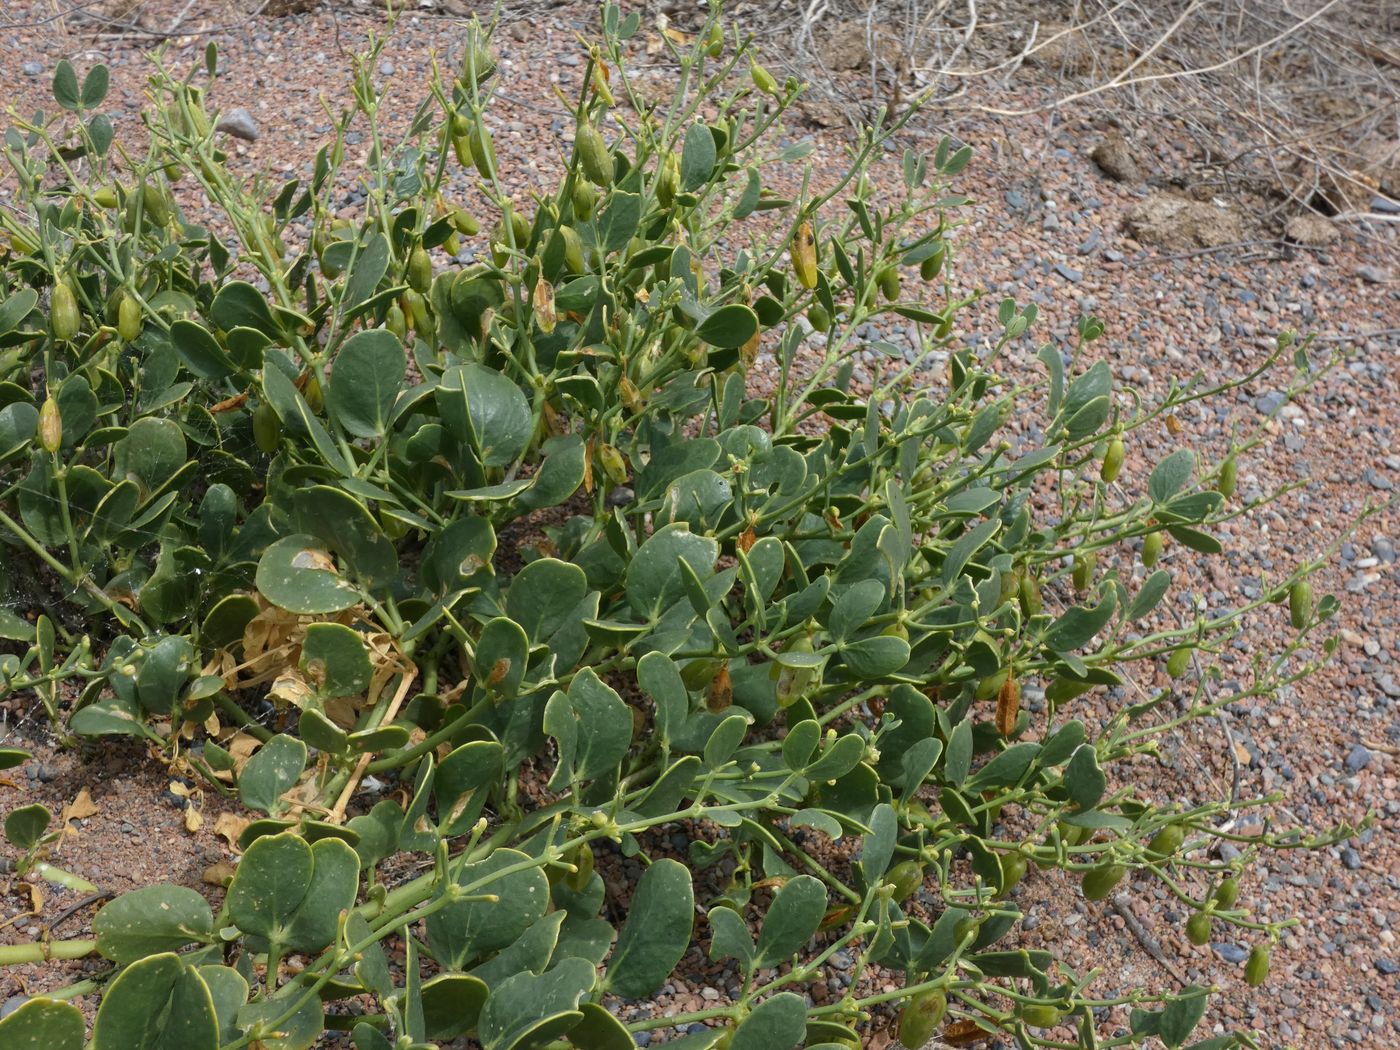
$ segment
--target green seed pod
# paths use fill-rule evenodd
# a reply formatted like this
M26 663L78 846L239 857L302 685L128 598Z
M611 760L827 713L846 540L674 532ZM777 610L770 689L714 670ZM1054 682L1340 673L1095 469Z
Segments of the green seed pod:
M599 452L600 462L609 479L615 484L624 484L627 479L626 463L620 451L609 443L600 445Z
M588 885L594 873L595 859L591 845L584 843L578 846L568 861L576 866L576 871L565 875L564 880L565 884L576 893L581 893Z
M453 208L450 214L450 220L455 229L464 236L473 236L480 232L480 224L478 220L464 209L458 208Z
M794 236L790 249L790 254L794 275L798 283L805 289L811 289L816 286L818 274L817 261L817 245L811 221L803 221Z
M670 208L680 187L680 176L678 163L674 154L667 154L660 167L657 178L656 187L656 195L659 202L663 207Z
M717 58L723 52L724 38L723 28L717 18L709 27L706 37L705 53L708 57Z
M529 246L531 231L531 225L522 213L512 208L509 213L510 225L516 248L525 251Z
M270 404L261 401L252 413L252 426L254 441L260 451L270 454L277 450L281 431L281 423L277 414Z
M891 266L882 270L877 279L879 287L886 300L891 301L898 299L901 288L901 277L897 267Z
M1217 904L1222 908L1227 909L1233 907L1239 895L1239 884L1237 878L1231 876L1223 880L1216 889L1213 896Z
M1189 917L1186 924L1186 932L1188 939L1193 945L1202 946L1209 942L1211 931L1211 917L1206 911L1198 911Z
M406 270L407 282L414 291L425 294L431 286L433 274L432 263L427 251L420 246L413 249L409 256Z
M564 261L566 269L573 274L583 274L586 269L586 262L583 244L577 232L572 227L560 227L560 232L564 247Z
M1194 649L1188 646L1174 651L1168 659L1166 669L1169 676L1174 679L1181 678L1189 668Z
M487 179L493 179L496 171L496 158L492 137L488 129L479 123L467 136L473 164L481 175Z
M1126 451L1125 444L1121 438L1114 438L1109 444L1106 450L1101 464L1100 475L1102 482L1111 483L1115 481L1119 475L1125 459Z
M71 287L66 281L60 280L53 289L51 300L51 328L54 338L59 341L67 341L76 337L79 331L81 319L75 296Z
M1001 883L999 890L1001 895L1009 894L1019 883L1023 879L1028 867L1027 857L1019 852L1001 854L999 859L1001 870Z
M1164 539L1160 530L1146 534L1144 538L1141 553L1141 559L1144 567L1150 569L1154 567L1160 558L1164 545Z
M822 333L828 332L831 326L831 315L821 303L814 303L807 312L807 319L815 331Z
M1082 878L1081 887L1084 897L1089 900L1098 901L1105 899L1125 876L1126 868L1122 865L1111 863L1105 863L1086 872Z
M1245 967L1245 977L1247 984L1251 987L1260 987L1268 977L1270 969L1270 951L1265 945L1256 945L1251 951Z
M923 867L915 860L906 860L895 865L884 875L884 881L893 887L893 899L897 902L904 902L917 891L923 883Z
M779 85L775 78L764 68L751 58L750 68L751 78L754 85L758 90L766 94L776 96L779 91Z
M1185 837L1185 829L1180 825L1172 824L1159 829L1148 843L1148 853L1157 858L1164 858L1176 854L1183 844Z
M140 305L133 297L123 294L119 302L117 327L120 338L125 342L129 343L133 341L140 335L142 328L141 312Z
M1087 590L1093 579L1096 566L1096 555L1090 552L1075 556L1072 577L1073 587L1079 591Z
M937 251L923 260L920 264L920 275L923 280L928 281L934 280L942 270L946 256L946 249L941 243Z
M583 123L577 130L575 143L576 151L582 172L588 180L600 187L608 187L611 183L615 172L611 154L603 137L591 124Z
M580 221L585 222L591 219L598 202L598 194L596 188L586 180L579 179L575 181L571 198L574 215Z
M1028 570L1020 576L1019 585L1019 602L1023 615L1029 618L1039 614L1043 606L1038 582Z
M1302 630L1307 626L1313 615L1314 609L1314 595L1312 585L1306 580L1299 580L1291 585L1288 594L1290 621L1295 630Z
M399 304L396 302L391 304L387 312L384 327L402 341L407 338L407 322L404 312Z
M47 453L54 454L61 448L63 435L61 414L58 404L54 398L48 397L41 406L38 422L38 434L41 446Z
M144 214L150 222L156 226L163 227L169 223L171 216L170 206L164 194L158 186L145 181L142 185L142 206Z
M905 1005L901 1013L897 1028L899 1041L904 1047L920 1050L934 1037L947 1011L946 994L940 989L930 989L914 996Z
M1231 498L1236 490L1238 469L1236 457L1232 452L1222 463L1216 487L1219 492L1227 499Z
M778 706L782 708L788 707L803 695L816 672L811 668L788 667L775 663L776 682L775 695ZM787 644L784 651L790 653L810 653L814 651L812 639L808 636L804 635Z
M454 153L458 162L465 168L474 167L474 161L471 151L470 138L465 134L453 136L452 142Z
M403 294L401 306L407 320L411 320L414 329L420 334L427 335L431 330L432 324L427 302L423 294L411 289Z
M1042 1004L1023 1004L1019 1010L1019 1016L1026 1025L1037 1028L1049 1028L1055 1026L1061 1020L1062 1014L1060 1010L1054 1006Z

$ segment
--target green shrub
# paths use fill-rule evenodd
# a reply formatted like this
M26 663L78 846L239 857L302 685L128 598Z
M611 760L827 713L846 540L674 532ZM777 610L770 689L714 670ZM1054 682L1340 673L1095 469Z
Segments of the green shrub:
M1260 847L1309 844L1301 836L1218 832L1228 813L1269 799L1156 804L1114 773L1180 727L1306 675L1333 599L1300 598L1311 562L1241 608L1176 617L1194 553L1219 553L1213 529L1259 505L1233 499L1236 460L1259 440L1248 434L1212 469L1180 450L1151 467L1144 496L1120 485L1149 475L1136 432L1223 388L1176 384L1157 406L1115 397L1106 363L1079 364L1103 326L1086 317L1072 357L1046 344L1041 382L1018 386L996 371L1002 349L1028 335L1037 310L1005 300L991 353L973 354L954 333L953 246L967 147L903 152L898 189L878 192L873 167L916 110L867 130L834 181L806 169L789 200L772 175L808 149L774 144L797 84L779 85L715 13L692 47L671 46L682 71L671 105L651 109L619 72L639 18L607 5L577 103L575 148L552 195L510 197L503 181L518 159L494 148L483 114L496 82L489 32L473 25L457 74L438 78L398 144L386 142L375 46L355 63L355 100L305 182L246 181L229 171L202 99L217 59L179 79L156 59L143 153L119 148L100 108L107 75L59 67L56 117L18 126L5 137L22 204L0 213L11 246L0 267L0 537L37 620L5 614L7 689L35 689L61 734L144 737L178 770L259 813L218 913L193 889L154 885L113 900L95 917L94 940L0 948L0 962L100 954L115 964L96 1015L93 1048L309 1047L326 1028L351 1029L358 1048L422 1046L469 1033L485 1047L630 1047L636 1031L702 1025L673 1045L754 1049L852 1046L880 1026L918 1042L950 1025L1012 1034L1018 1045L1099 1046L1092 1009L1131 1004L1133 1036L1183 1046L1205 1009L1206 989L1093 997L1090 962L1006 947L1020 915L1012 890L1032 866L1097 900L1146 881L1261 947L1289 924L1253 919L1234 881ZM688 952L735 965L742 994L687 1015L616 1020L603 996L652 997ZM1290 596L1297 637L1227 684L1214 658L1269 601ZM79 1048L83 1024L73 1008L39 997L0 1023L0 1040ZM844 994L816 1006L802 996L840 951L853 960ZM218 215L205 226L184 215L170 179L196 183ZM464 164L486 206L475 218L446 193ZM1104 725L1074 717L1080 695L1106 688L1114 711ZM331 203L351 176L365 179L364 209L352 222ZM1267 366L1292 350L1294 392L1311 381L1305 345L1283 337ZM25 810L15 840L37 864L45 823ZM872 324L917 332L914 358L868 335ZM1000 439L1013 411L1044 432L1036 448ZM610 908L601 871L643 873ZM345 166L352 126L371 144L367 171ZM416 853L418 876L396 882L384 862ZM404 787L403 803L365 789L369 776ZM1242 844L1236 861L1210 859L1216 836ZM1152 693L1144 675L1160 665L1180 684ZM854 368L860 348L877 359L865 391ZM899 993L872 991L874 973L902 974ZM481 261L450 264L466 244Z

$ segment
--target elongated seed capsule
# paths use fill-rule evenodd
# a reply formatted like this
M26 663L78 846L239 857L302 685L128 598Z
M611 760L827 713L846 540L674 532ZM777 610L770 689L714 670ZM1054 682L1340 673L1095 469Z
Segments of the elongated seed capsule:
M806 289L815 288L817 281L817 247L813 227L811 221L802 221L790 247L790 253L794 274L799 284Z
M431 285L433 273L432 263L427 251L420 246L413 249L409 257L407 268L407 278L409 286L414 290L420 293L426 293Z
M1122 865L1111 863L1104 863L1086 872L1081 883L1082 892L1086 899L1096 901L1105 899L1126 874L1126 868Z
M119 335L123 341L128 343L134 340L140 335L142 328L140 306L133 297L123 294L118 305L118 322L117 326Z
M581 222L588 222L592 217L598 201L598 194L596 189L589 181L576 179L571 197L574 215Z
M877 279L878 284L882 293L887 301L894 301L899 297L901 286L901 277L897 267L891 266L882 270Z
M751 78L755 87L762 92L776 97L779 91L779 85L774 76L751 58L750 68Z
M1227 909L1233 907L1239 895L1239 884L1237 879L1232 876L1223 880L1215 890L1214 899L1219 906Z
M271 405L261 401L254 410L251 418L254 441L259 450L268 454L275 452L278 446L281 430L280 419Z
M1168 659L1166 666L1167 673L1174 679L1182 677L1189 667L1193 650L1190 646L1174 651Z
M38 423L38 434L41 446L47 452L51 454L56 453L62 445L62 423L61 414L57 401L52 397L48 397L41 406Z
M1227 499L1231 498L1235 492L1237 484L1237 475L1238 469L1236 457L1232 452L1222 463L1217 483L1217 490Z
M1147 534L1144 538L1141 554L1142 565L1146 568L1153 568L1157 563L1161 555L1164 544L1164 539L1162 531L1158 530Z
M920 265L920 275L923 280L930 281L936 278L941 271L946 257L946 248L941 244L937 251L923 260Z
M1173 824L1159 829L1148 843L1148 852L1159 859L1174 855L1183 845L1185 837L1185 829L1181 825Z
M468 136L472 159L475 166L481 175L488 180L494 178L496 167L496 158L492 136L487 128L478 123Z
M1188 939L1193 945L1201 946L1209 942L1211 931L1211 917L1206 911L1199 911L1192 914L1188 919L1186 925L1186 931Z
M602 136L591 124L585 123L580 125L576 134L575 145L583 174L593 183L600 187L605 187L611 184L614 172L612 157Z
M1312 617L1314 609L1314 595L1312 585L1306 580L1298 580L1289 588L1289 600L1290 622L1295 630L1303 630L1308 624Z
M807 319L815 331L822 333L829 331L831 324L831 315L821 303L814 303L807 313Z
M1270 969L1270 951L1265 945L1257 945L1252 949L1246 964L1245 975L1247 984L1251 987L1258 987L1264 983L1268 976Z
M1100 473L1101 479L1106 483L1112 483L1118 477L1124 462L1126 452L1125 445L1121 438L1114 438L1109 444L1102 461Z
M1073 585L1077 591L1085 591L1092 582L1096 565L1096 555L1091 552L1075 555L1072 576Z
M898 1025L899 1042L905 1047L922 1048L935 1037L947 1010L946 994L940 989L931 989L914 996L905 1005L901 1013Z
M78 333L81 320L75 296L71 287L67 282L61 280L54 287L51 302L51 329L56 340L65 341L73 339Z

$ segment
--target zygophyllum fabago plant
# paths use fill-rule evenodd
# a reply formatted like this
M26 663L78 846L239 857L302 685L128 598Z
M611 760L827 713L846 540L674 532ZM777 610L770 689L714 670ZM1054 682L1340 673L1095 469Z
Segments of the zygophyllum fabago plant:
M1220 614L1190 602L1190 562L1218 553L1217 525L1248 526L1235 465L1260 438L1244 434L1220 464L1181 450L1149 465L1134 433L1226 388L1184 382L1155 405L1125 399L1080 351L1103 333L1085 318L1073 355L1046 344L1043 377L1023 384L997 373L1003 348L1030 335L1036 308L1005 301L986 354L965 348L950 280L960 199L950 190L971 149L908 150L886 179L873 169L917 109L867 128L835 179L778 179L805 154L772 143L799 86L778 83L717 7L693 44L668 43L681 72L669 106L635 98L624 57L639 20L607 5L572 108L577 128L552 194L512 192L514 158L494 147L486 114L498 79L489 29L476 25L396 142L387 139L374 47L354 65L354 101L304 182L247 181L229 172L205 101L218 56L182 77L154 59L146 142L118 144L101 109L107 74L59 68L55 116L14 123L4 145L20 194L0 216L0 533L20 610L3 616L5 688L34 691L62 737L141 736L178 772L260 814L241 834L242 860L216 907L191 888L157 884L111 900L95 915L92 939L0 947L3 962L102 955L102 975L31 1000L0 1022L0 1044L78 1050L89 1038L72 998L97 996L92 1050L305 1048L337 1029L362 1050L469 1042L491 1050L631 1048L641 1031L686 1029L670 1046L740 1050L852 1047L888 1027L906 1047L1004 1032L1021 1047L1185 1046L1207 1006L1207 988L1095 996L1092 961L1016 949L1016 885L1033 866L1096 901L1132 884L1159 884L1190 911L1193 941L1230 926L1256 947L1246 977L1261 982L1282 923L1255 918L1239 883L1259 849L1309 845L1302 835L1224 832L1228 814L1270 799L1159 804L1113 774L1169 732L1302 678L1313 668L1333 599L1312 600L1305 563L1254 602ZM654 996L689 952L731 964L738 993L685 1016L616 1015L607 1004ZM1288 600L1296 637L1225 682L1215 658L1266 601ZM42 875L46 815L27 808L5 823L28 868ZM1306 345L1285 336L1264 368L1295 369L1290 393L1312 381ZM852 962L844 991L817 1004L804 993L839 953ZM183 213L171 184L183 176L214 206L206 225ZM352 178L366 189L358 218L338 219L331 198ZM1011 411L1038 420L1041 444L1003 440ZM918 334L910 356L867 335L893 323ZM856 349L885 356L868 390L854 385ZM352 127L371 145L365 170L349 169L343 145ZM1131 1005L1130 1028L1099 1029L1095 1009ZM1081 695L1108 690L1111 717L1086 720ZM643 873L615 896L597 869ZM1257 1044L1239 1032L1193 1043L1198 1049ZM1130 692L1164 664L1173 687ZM1228 863L1210 851L1219 837L1238 844Z

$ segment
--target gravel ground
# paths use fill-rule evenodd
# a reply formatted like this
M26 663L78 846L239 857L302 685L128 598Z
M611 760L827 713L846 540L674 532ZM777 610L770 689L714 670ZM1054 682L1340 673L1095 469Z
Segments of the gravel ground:
M1257 1027L1266 1047L1390 1047L1400 1044L1400 923L1397 759L1400 737L1396 570L1397 513L1388 507L1341 540L1365 506L1389 500L1399 479L1400 262L1394 225L1340 228L1335 242L1317 248L1268 242L1216 251L1152 248L1128 236L1124 223L1182 163L1170 137L1139 160L1149 184L1135 186L1107 179L1089 156L1103 136L1089 117L1062 112L1057 120L978 117L964 111L923 119L916 139L930 146L948 123L978 149L958 188L976 198L960 236L959 281L1040 305L1039 339L1067 344L1077 316L1091 311L1105 321L1108 333L1086 352L1109 360L1118 379L1148 402L1198 372L1216 380L1242 374L1262 360L1280 328L1312 329L1350 352L1346 362L1295 403L1281 405L1282 373L1238 391L1235 402L1205 409L1130 458L1124 481L1140 485L1149 465L1177 445L1217 458L1226 436L1278 411L1265 441L1240 467L1241 492L1299 483L1291 496L1235 525L1236 543L1196 581L1201 597L1217 608L1255 596L1265 579L1341 541L1317 587L1343 596L1340 648L1328 668L1269 706L1242 706L1228 717L1243 793L1283 792L1283 812L1313 830L1375 814L1375 826L1337 849L1271 855L1251 876L1244 893L1269 917L1301 917L1274 957L1274 975L1260 991L1246 988L1239 944L1189 945L1179 907L1152 885L1129 886L1118 908L1084 902L1055 879L1031 875L1017 892L1028 917L1022 942L1101 966L1101 990L1217 983L1222 990L1207 1024ZM203 830L188 834L162 771L138 749L105 745L93 755L47 753L0 789L0 810L34 799L59 807L88 786L98 809L59 850L58 860L106 889L121 892L163 876L196 885L208 865L233 859L212 828L219 807L209 800ZM283 18L260 17L218 35L223 70L212 103L245 109L259 136L236 147L241 163L301 175L329 127L316 92L340 92L346 59L381 21L319 10ZM545 16L533 5L498 38L506 87L499 109L498 155L523 157L516 178L541 184L572 128L552 106L549 83L575 84L580 72L574 33L589 21L591 6L565 6ZM12 102L26 114L49 103L48 82L56 61L108 62L114 79L108 106L121 132L134 126L146 75L138 41L105 38L17 1L0 13L0 65ZM1142 790L1161 798L1229 787L1233 771L1224 726L1211 723L1183 733L1158 761L1128 769ZM450 50L462 39L459 21L405 16L377 72L409 105L419 97L432 49ZM726 995L731 977L696 954L645 1012L682 1012ZM73 981L83 963L0 973L0 998ZM1238 649L1267 648L1287 632L1286 613L1270 609L1250 623ZM165 59L180 69L200 60L205 39L170 40ZM1034 347L1027 340L1006 366L1014 379L1035 377ZM1035 83L977 102L1005 107L1035 96ZM839 130L812 128L822 144L816 155L838 156ZM59 934L82 937L90 909L69 917ZM77 898L55 893L45 907L49 918ZM22 940L38 931L20 922L0 937ZM0 896L5 919L19 915L21 899ZM845 979L837 963L827 988L838 995Z

